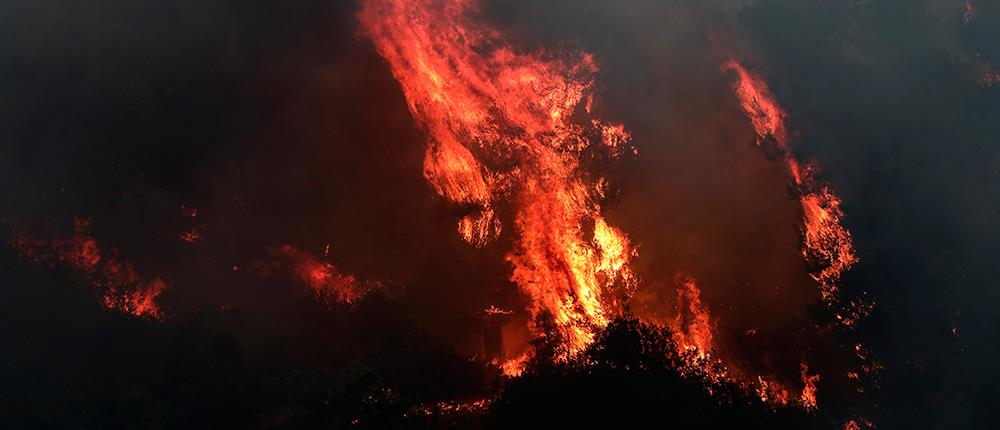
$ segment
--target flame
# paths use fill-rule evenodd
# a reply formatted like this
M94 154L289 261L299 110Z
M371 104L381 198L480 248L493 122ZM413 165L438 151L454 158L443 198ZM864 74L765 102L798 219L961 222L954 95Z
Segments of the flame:
M581 158L600 150L614 157L628 145L630 137L623 127L594 118L587 123L573 118L590 113L592 102L592 75L598 70L591 56L577 53L564 60L542 53L518 53L495 31L471 21L467 15L477 8L472 0L371 0L364 2L358 16L365 34L370 38L400 84L415 122L428 136L423 175L440 196L473 212L458 221L459 234L469 243L480 248L496 238L503 231L495 210L500 204L512 204L514 245L505 258L515 267L510 279L530 298L529 310L536 321L550 317L564 342L564 358L583 349L621 308L612 290L635 283L628 262L636 254L626 235L608 223L600 212L606 186L602 178L581 168Z
M764 143L772 143L781 155L785 163L799 200L802 217L802 255L811 267L810 274L817 284L823 301L837 310L836 319L843 327L851 328L870 311L874 303L858 299L842 303L839 298L838 289L842 275L858 261L853 246L851 234L843 224L844 215L839 198L830 187L817 181L814 177L818 167L812 163L802 163L793 156L790 150L790 134L786 125L787 114L775 100L766 83L761 77L749 71L734 59L723 64L722 70L733 72L736 76L732 87L742 109L753 125L759 147ZM773 404L789 405L792 401L789 389L770 377L758 376L755 386L760 399ZM807 409L816 409L816 383L820 380L820 375L810 375L806 363L801 364L801 381L804 386L796 403Z
M706 357L712 350L713 329L710 316L706 307L700 299L701 292L693 278L685 278L677 292L676 316L673 321L669 324L680 353L694 352L699 359Z
M502 373L508 377L517 377L522 375L526 369L532 356L531 352L525 352L511 359L505 360L499 363L498 367L500 367Z
M362 298L372 291L376 285L369 282L361 282L352 275L344 274L331 263L323 260L308 252L296 248L290 245L285 245L278 248L274 253L280 260L282 268L288 270L294 278L308 286L320 301L328 304L341 303L353 303Z
M84 282L91 285L97 293L102 296L101 300L106 309L115 310L135 316L162 320L164 316L156 301L158 297L168 286L166 282L160 279L144 280L136 271L130 261L117 259L113 253L103 253L97 242L90 234L90 220L77 217L74 221L74 231L72 237L49 240L37 239L15 228L11 244L21 257L34 264L54 267L58 264L66 267Z
M200 242L201 240L200 232L195 229L182 232L178 235L179 239L185 242L193 244Z
M799 402L805 409L815 409L817 405L816 397L817 389L815 385L820 379L820 375L808 375L808 367L805 363L801 363L801 376L804 386L800 396Z
M991 87L995 85L1000 84L1000 73L993 72L992 70L988 70L981 75L980 82L981 84L988 87Z
M977 10L975 6L971 0L964 0L964 11L963 20L966 25L977 15Z
M590 345L596 332L624 311L623 301L639 282L629 266L637 251L626 234L608 222L601 210L608 183L598 173L582 168L583 159L598 154L613 158L627 152L636 153L624 126L592 118L594 59L585 53L558 57L545 52L525 53L515 51L497 32L474 22L468 16L477 9L474 0L366 0L358 15L362 28L399 83L414 121L428 135L423 174L436 193L465 212L456 224L460 237L475 247L487 246L503 233L512 235L513 248L505 255L514 268L510 278L528 298L535 336L556 336L562 348L558 358L568 358ZM812 177L816 166L799 162L790 155L785 111L777 103L764 82L733 60L723 66L737 75L733 88L758 137L758 145L773 143L781 151L802 206L803 255L813 266L812 274L825 300L834 301L840 276L856 261L849 232L843 226L839 197ZM764 401L815 408L817 375L810 375L802 364L802 393L796 398L788 387L769 376L732 373L713 356L713 322L694 279L679 280L676 317L662 322L671 328L686 366L714 381L730 381L757 392ZM520 375L533 352L497 364L507 375ZM545 319L555 324L553 330L543 330Z
M758 137L758 143L772 139L784 154L784 159L799 196L802 211L803 255L814 268L811 274L818 284L823 298L828 303L836 302L838 286L841 276L857 261L850 232L843 225L843 214L839 197L826 185L818 183L813 176L816 170L816 164L802 164L789 153L789 136L785 123L786 113L776 102L763 79L751 73L735 60L731 60L724 64L723 69L734 72L738 77L733 83L733 89L739 100L742 108L751 121Z
M843 427L843 430L852 430L873 429L876 427L870 420L863 418L859 418L857 419L853 419L846 422Z

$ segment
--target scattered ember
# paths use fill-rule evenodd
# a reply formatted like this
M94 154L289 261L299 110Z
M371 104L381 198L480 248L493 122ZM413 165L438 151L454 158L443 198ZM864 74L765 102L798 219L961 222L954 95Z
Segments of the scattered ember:
M483 398L464 402L450 401L442 401L430 405L418 407L405 414L406 416L421 415L425 416L448 415L456 415L484 413L495 400L488 398Z

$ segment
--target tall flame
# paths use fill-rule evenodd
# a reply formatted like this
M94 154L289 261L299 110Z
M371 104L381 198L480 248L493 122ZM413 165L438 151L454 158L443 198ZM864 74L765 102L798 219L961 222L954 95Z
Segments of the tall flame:
M682 354L693 352L699 359L704 358L713 350L713 329L710 314L701 300L701 292L693 278L686 278L681 281L681 285L678 289L676 307L676 315L669 325L674 335L674 339Z
M358 15L364 31L390 66L403 91L415 121L428 135L423 175L439 195L469 211L458 223L460 235L469 243L481 247L498 236L502 227L496 211L503 202L512 204L514 247L505 258L515 266L511 279L531 300L530 311L535 318L551 318L557 327L567 355L581 351L620 309L614 288L630 286L635 279L628 264L635 252L627 237L603 218L600 205L606 191L604 179L581 168L582 157L600 150L615 157L630 140L625 128L593 118L588 122L573 119L589 115L593 75L598 69L588 54L575 54L570 60L517 52L497 32L469 20L468 14L477 8L472 0L369 0L364 3Z
M803 255L814 268L812 275L819 285L823 299L828 302L836 301L838 284L843 273L857 262L850 233L843 225L840 199L829 187L816 181L813 175L816 168L813 164L802 164L792 156L789 150L789 138L785 123L786 113L776 102L764 80L746 69L734 59L724 64L723 69L735 72L737 77L732 86L745 113L750 119L758 136L758 144L773 141L782 153L793 182L797 189L802 209L803 233Z

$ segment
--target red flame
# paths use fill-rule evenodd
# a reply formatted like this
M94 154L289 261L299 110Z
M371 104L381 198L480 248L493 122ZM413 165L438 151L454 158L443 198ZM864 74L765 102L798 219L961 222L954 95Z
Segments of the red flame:
M308 252L300 250L290 245L284 245L274 252L275 256L279 258L279 267L270 267L286 270L291 274L294 279L308 286L320 301L328 304L341 303L353 303L372 292L377 285L373 283L360 281L352 275L342 273L331 263L323 260ZM262 265L268 266L267 262Z
M85 282L91 285L101 297L105 307L136 316L162 319L163 315L156 301L161 292L167 288L167 284L161 279L144 280L135 270L130 261L117 259L112 253L103 253L95 239L90 235L90 221L85 219L75 219L74 224L74 232L72 236L64 239L46 240L38 239L15 229L12 245L23 258L35 264L52 267L59 265L65 266Z

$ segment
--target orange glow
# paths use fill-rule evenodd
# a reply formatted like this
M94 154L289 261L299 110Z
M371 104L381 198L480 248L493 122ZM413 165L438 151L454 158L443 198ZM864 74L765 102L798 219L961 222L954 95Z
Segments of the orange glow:
M512 204L514 248L505 257L514 267L511 279L530 300L529 310L534 319L551 318L564 342L564 358L586 347L599 329L622 310L613 289L630 287L635 281L628 264L635 252L626 236L603 218L600 205L605 193L604 180L579 166L584 152L604 151L614 157L627 147L630 137L621 125L608 124L594 117L587 121L574 120L590 113L592 78L598 67L587 53L559 57L543 52L529 54L517 52L493 30L473 22L468 15L477 9L473 0L370 0L363 3L359 16L365 34L370 38L400 84L415 122L428 135L423 175L440 196L474 211L457 222L461 237L474 246L483 247L504 231L493 209L502 204Z

